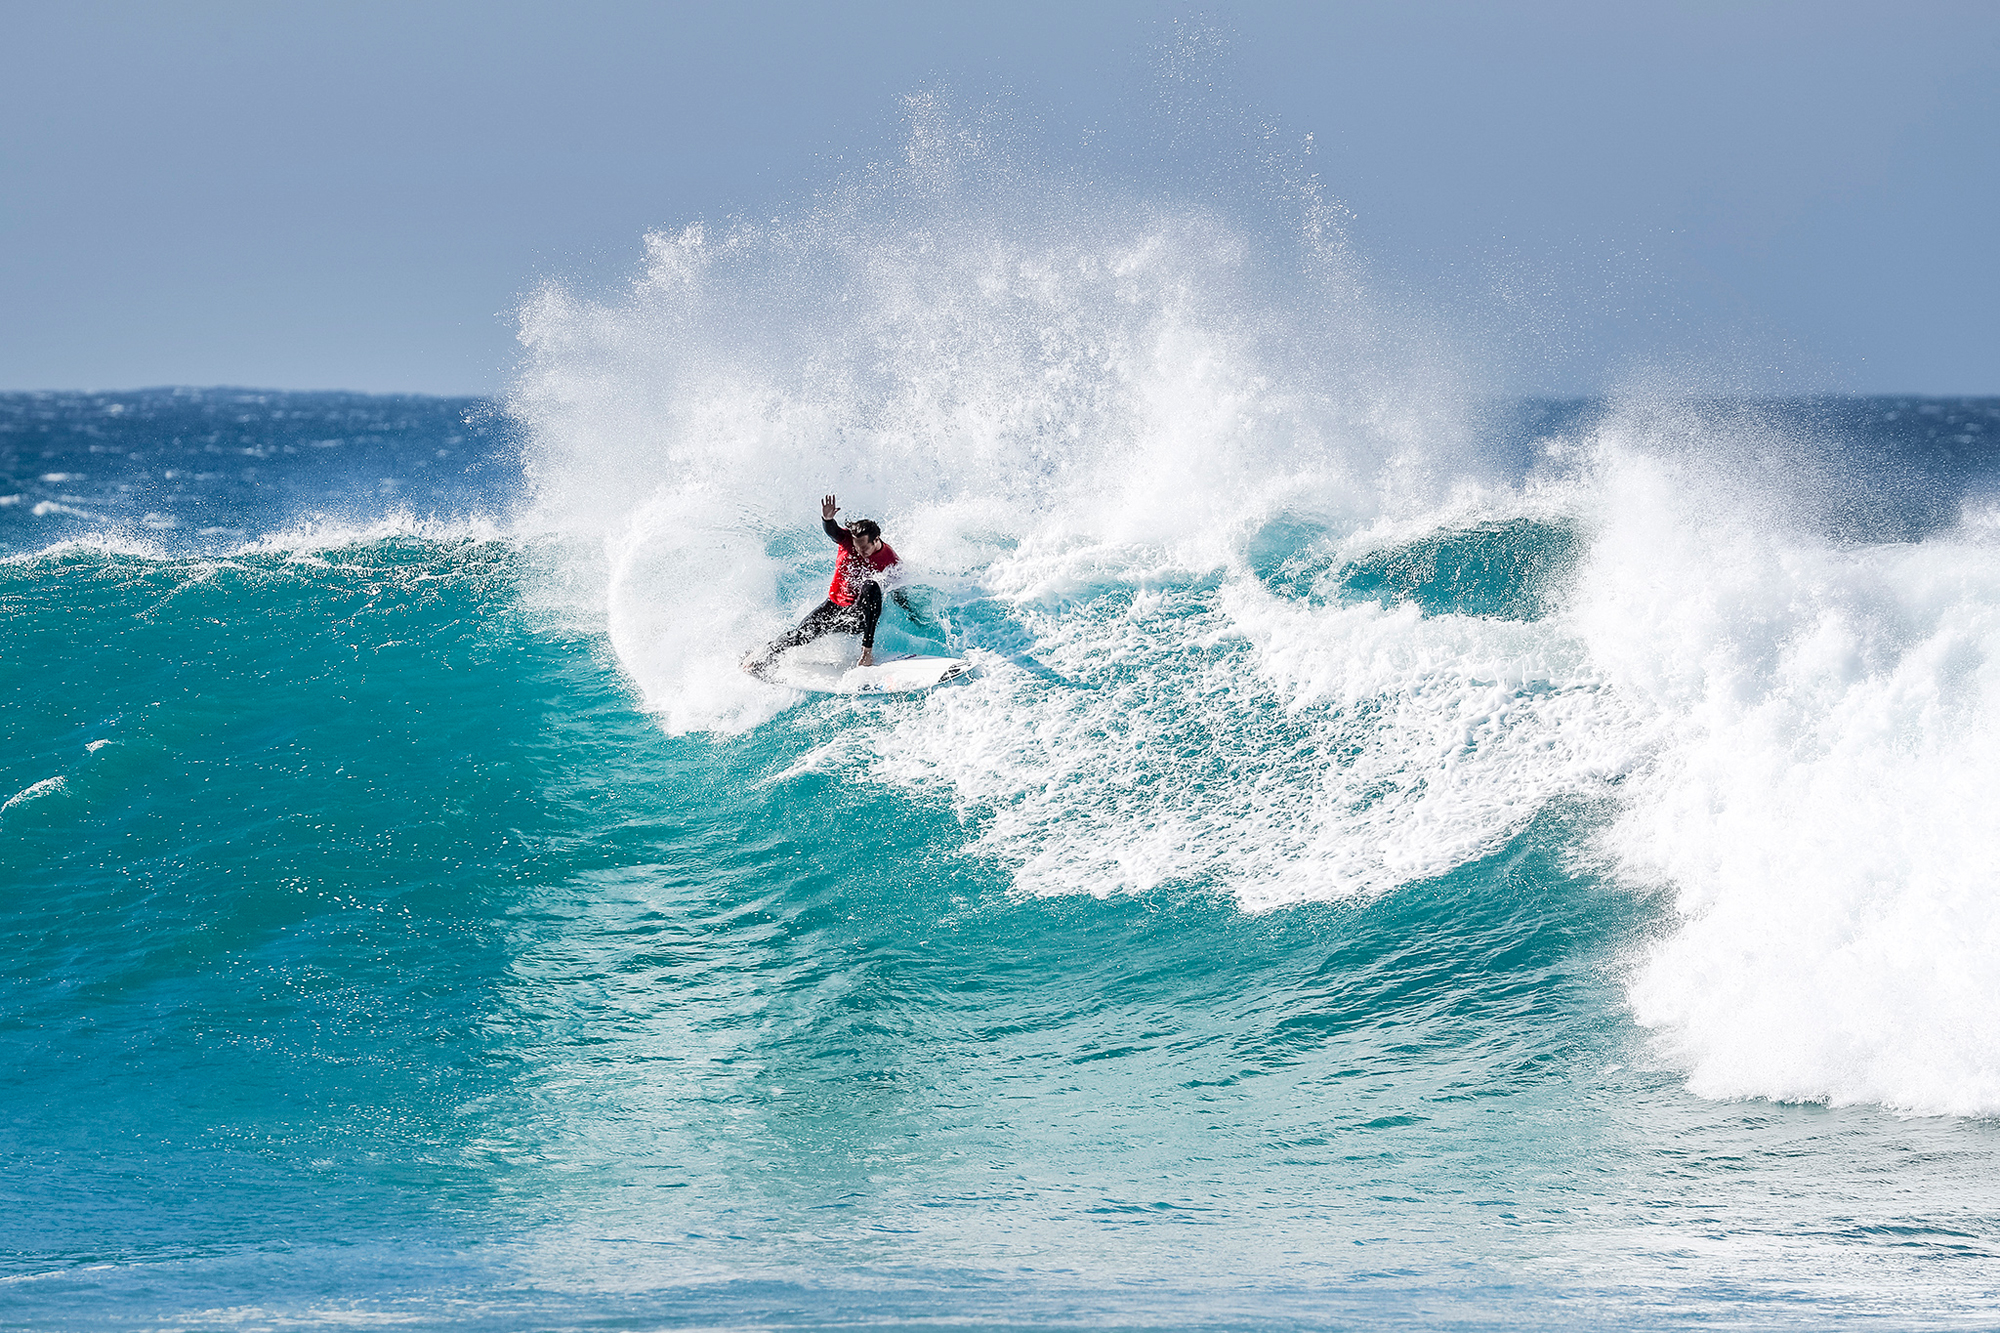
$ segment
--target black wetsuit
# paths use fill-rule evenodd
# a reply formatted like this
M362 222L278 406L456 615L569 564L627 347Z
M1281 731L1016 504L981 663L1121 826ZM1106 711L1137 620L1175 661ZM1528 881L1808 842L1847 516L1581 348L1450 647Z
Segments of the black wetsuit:
M806 643L830 633L859 633L864 650L872 650L875 630L883 608L882 590L879 583L869 580L858 590L854 604L842 606L829 599L809 613L799 625L772 642L763 655L767 659L777 653Z
M874 577L899 563L893 549L884 544L872 559L855 555L852 534L831 520L822 520L825 533L842 548L828 599L808 614L800 624L769 644L750 666L759 671L774 655L832 633L860 634L864 651L872 651L876 628L883 609L883 585ZM914 620L917 615L901 589L891 594ZM845 605L835 598L844 594L852 599ZM886 552L887 562L875 563Z

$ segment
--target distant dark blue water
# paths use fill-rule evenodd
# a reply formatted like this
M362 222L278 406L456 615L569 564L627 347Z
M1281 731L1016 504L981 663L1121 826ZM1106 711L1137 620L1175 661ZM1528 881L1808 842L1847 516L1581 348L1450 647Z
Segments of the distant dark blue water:
M0 487L0 549L35 550L65 538L119 535L178 552L227 550L300 522L364 525L403 515L460 517L512 499L520 473L491 405L479 400L158 388L129 394L0 394Z
M820 370L770 388L662 353L677 378L587 377L561 308L510 403L202 390L0 397L0 913L0 1328L1412 1327L1993 1327L2000 1290L2000 825L2000 523L1988 505L2000 400L1513 403L1303 426L1296 400L1266 413L1249 378L1189 389L1121 369L1067 418L1043 402L1038 446L992 447L973 427L1047 375L959 365L939 403L858 413ZM816 498L880 515L931 618L885 626L884 648L965 651L979 676L912 699L803 698L743 677L735 658L819 597L830 565ZM1116 337L1070 329L1116 361Z

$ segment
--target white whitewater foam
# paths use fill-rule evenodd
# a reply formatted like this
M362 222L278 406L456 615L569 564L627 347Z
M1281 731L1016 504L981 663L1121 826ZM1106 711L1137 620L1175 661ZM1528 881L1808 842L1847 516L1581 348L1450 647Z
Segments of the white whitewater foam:
M509 406L529 427L535 523L601 550L596 597L623 669L669 732L742 731L796 701L740 674L735 661L818 601L832 552L810 526L819 493L837 491L848 515L876 514L922 584L1004 609L1045 672L995 665L985 680L864 723L874 775L988 813L981 842L1032 892L1109 892L1177 880L1216 883L1254 906L1382 891L1495 849L1553 793L1591 784L1630 761L1623 731L1593 723L1603 690L1578 647L1547 627L1285 602L1245 570L1245 543L1278 516L1339 534L1516 504L1477 451L1451 373L1412 350L1426 341L1369 304L1322 212L1272 274L1272 251L1202 211L1085 200L1049 182L972 182L924 154L953 137L919 123L908 168L866 181L797 220L649 236L647 268L629 290L596 300L550 286L523 308L527 364Z
M1015 864L1017 886L1042 893L1139 891L1167 881L1215 883L1251 909L1388 891L1495 851L1554 795L1591 787L1630 761L1626 730L1606 723L1602 684L1583 669L1576 647L1529 625L1361 605L1316 607L1279 598L1238 574L1213 595L1182 588L1141 595L1121 614L1030 613L1038 655L1066 684L999 667L985 681L936 699L875 739L875 776L919 789L930 785L989 813L979 846Z
M199 564L248 556L282 555L305 561L331 551L366 547L403 538L435 545L479 544L514 540L512 525L481 515L446 520L419 516L407 511L395 511L359 521L313 515L217 552L194 553L162 542L159 525L137 523L55 541L36 549L0 555L0 563L27 564L84 553L171 563ZM203 536L233 535L238 529L207 528L200 531Z
M47 500L36 503L30 512L37 517L56 515L81 518L102 522L105 516L60 502Z
M47 560L60 560L81 554L165 561L175 559L174 555L155 539L116 530L60 540L36 549L0 554L0 564L30 565Z
M0 816L16 808L45 797L61 794L67 790L67 779L59 775L39 781L16 793L0 806Z
M1635 1016L1660 1034L1703 1095L1881 1103L1917 1112L2000 1113L2000 827L1991 810L2000 770L2000 548L1973 532L1910 544L1847 548L1774 523L1767 504L1717 493L1728 479L1614 445L1604 459L1599 538L1579 581L1573 624L1623 697L1656 713L1662 733L1655 761L1632 781L1607 845L1634 880L1669 885L1684 923L1643 957L1631 991Z

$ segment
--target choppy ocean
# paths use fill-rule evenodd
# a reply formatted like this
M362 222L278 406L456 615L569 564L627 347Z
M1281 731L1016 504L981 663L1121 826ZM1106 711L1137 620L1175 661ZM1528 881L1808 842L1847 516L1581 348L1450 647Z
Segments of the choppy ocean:
M1135 211L1030 230L907 202L654 237L646 270L608 296L548 286L522 308L523 364L499 402L195 389L0 396L0 1329L1297 1328L1995 1328L2000 1307L2000 400L1742 399L1681 385L1560 403L1493 396L1386 323L1311 246L1286 260L1203 215ZM816 519L822 492L884 523L928 621L890 612L881 647L969 654L976 676L913 698L803 697L744 677L736 659L818 601L832 560Z

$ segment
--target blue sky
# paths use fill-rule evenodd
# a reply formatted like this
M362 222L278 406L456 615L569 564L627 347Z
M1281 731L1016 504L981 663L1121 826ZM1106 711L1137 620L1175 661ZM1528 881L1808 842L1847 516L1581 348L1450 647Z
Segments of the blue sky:
M1353 212L1352 242L1381 286L1492 342L1500 381L1522 391L1575 392L1709 345L1772 371L1771 387L1951 393L2000 391L2000 4L1691 4L863 4L859 5L0 3L0 388L112 388L171 383L452 392L497 391L513 364L513 306L542 278L612 283L637 263L646 230L789 210L898 144L904 95L943 87L960 115L1003 117L1016 151L1049 172L1083 169L1150 196L1228 200L1272 141L1293 153L1309 133L1324 189ZM1497 278L1534 296L1528 351L1490 295Z

